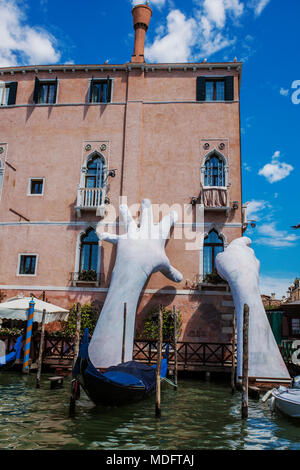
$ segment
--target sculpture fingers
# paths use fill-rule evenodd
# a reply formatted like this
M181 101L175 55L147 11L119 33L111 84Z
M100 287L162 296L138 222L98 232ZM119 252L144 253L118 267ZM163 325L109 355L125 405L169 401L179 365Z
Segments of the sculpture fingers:
M159 225L159 229L160 237L164 240L168 238L170 231L171 227L177 222L178 218L177 212L172 210L169 214L163 217Z
M141 232L145 232L150 236L147 238L151 238L151 230L153 226L153 214L152 210L151 201L148 199L143 199L141 205L140 227Z
M183 278L183 277L182 273L175 268L170 264L167 266L162 268L160 271L163 274L169 279L175 282L181 282Z
M113 244L117 244L119 239L119 236L115 234L111 234L107 232L104 232L100 233L97 229L97 234L100 240L103 240L109 242Z
M125 225L126 226L126 230L133 229L137 230L137 226L135 222L127 205L126 204L122 204L119 206L119 210L122 221Z

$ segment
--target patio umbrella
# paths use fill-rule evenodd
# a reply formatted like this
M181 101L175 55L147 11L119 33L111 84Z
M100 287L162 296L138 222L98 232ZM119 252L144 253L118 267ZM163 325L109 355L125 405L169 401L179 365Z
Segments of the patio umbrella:
M16 297L5 301L7 302L0 303L0 319L4 319L21 320L26 321L28 313L29 303L31 301L31 297ZM34 315L33 322L42 323L43 310L46 310L45 323L48 323L54 321L62 321L66 320L68 315L69 311L53 304L34 298Z

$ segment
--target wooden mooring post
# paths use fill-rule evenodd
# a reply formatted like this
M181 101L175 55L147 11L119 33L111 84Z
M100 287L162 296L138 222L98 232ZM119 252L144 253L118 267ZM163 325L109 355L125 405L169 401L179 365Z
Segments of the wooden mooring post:
M232 359L231 378L231 388L232 394L235 392L236 388L236 366L235 361L236 337L236 315L235 310L234 308L233 315L233 321L232 340Z
M160 379L161 371L162 347L162 337L163 321L162 310L160 306L159 311L159 326L158 331L157 352L157 357L156 378L156 409L155 413L156 417L161 417L161 377Z
M79 303L77 303L76 310L76 328L74 342L74 347L73 352L74 350L74 356L73 360L72 369L74 368L77 358L79 352L80 340L81 319L81 304Z
M174 331L173 341L174 345L174 385L175 383L174 389L176 390L178 389L177 385L178 381L178 372L177 353L177 315L176 306L173 306L173 311Z
M243 313L243 359L242 382L242 417L243 419L248 417L248 342L249 320L249 307L245 303Z
M124 307L123 318L124 318L123 323L123 330L122 347L122 355L121 362L124 363L125 359L125 350L126 332L126 327L127 309L127 305L128 304L124 303Z
M77 302L76 311L76 329L74 341L74 355L72 369L72 376L76 361L78 356L80 343L81 316L81 304ZM71 383L71 388L69 408L69 416L70 418L74 417L75 413L76 405L76 396L78 392L79 383L77 378L73 376Z
M43 310L42 319L41 329L40 344L39 348L38 365L36 379L36 388L40 388L40 382L42 366L42 359L44 347L45 327L45 323L46 311L45 309Z

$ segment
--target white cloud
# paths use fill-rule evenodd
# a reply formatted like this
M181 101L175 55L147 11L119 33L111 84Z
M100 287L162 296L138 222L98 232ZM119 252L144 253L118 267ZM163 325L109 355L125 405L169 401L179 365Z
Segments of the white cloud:
M261 274L259 282L260 290L261 294L270 295L275 292L275 296L278 300L282 298L282 296L287 296L287 290L289 286L293 283L295 276L291 276L287 278L282 278L271 276Z
M243 162L243 167L245 171L250 172L251 172L252 169L251 168L246 162Z
M285 89L281 87L280 90L280 94L283 96L288 96L289 92L289 90L287 89Z
M265 245L278 248L285 247L294 247L299 237L294 234L290 234L285 230L278 230L275 222L270 222L270 223L257 226L257 232L262 236L254 241L258 244Z
M276 151L273 155L270 163L264 165L264 167L259 170L258 174L263 176L271 183L279 181L287 177L294 169L292 165L282 162L278 160L280 156L280 151Z
M262 217L262 213L265 209L269 209L272 207L267 201L263 200L254 200L254 199L247 203L247 217L249 220L253 220L258 221Z
M230 52L234 57L233 47L237 41L232 32L233 30L232 25L236 24L247 10L251 9L255 11L256 16L259 16L262 11L270 0L250 0L246 1L238 0L193 0L196 7L190 17L174 6L174 2L169 0L169 7L172 9L167 18L167 24L160 25L156 28L154 41L150 44L146 44L145 53L146 59L151 62L178 62L197 61L210 56L226 48L231 47ZM241 57L243 61L247 60L256 52L252 45L253 39L252 35L247 34L242 42L242 48ZM150 6L153 4L160 7L165 5L166 0L152 0ZM140 3L138 0L131 0L133 4Z
M195 42L196 23L193 18L187 19L183 13L179 10L172 10L167 17L167 34L163 36L160 33L151 46L145 46L145 57L152 62L187 62L191 54L191 49Z
M55 49L55 38L47 31L39 27L32 27L26 24L26 17L16 0L0 0L0 16L1 20L0 37L0 66L8 66L19 65L27 63L32 64L48 64L57 63L60 59L61 53Z
M256 16L260 16L265 7L269 4L271 0L252 0L250 3L250 7L252 7Z
M243 13L243 4L238 0L196 0L198 8L193 17L189 18L178 9L174 9L168 14L166 27L159 26L156 32L156 37L151 45L147 44L145 48L145 56L149 62L185 62L207 57L235 43L236 38L230 38L224 35L223 31L228 14L236 18Z
M244 5L237 0L204 0L204 11L208 20L216 24L216 27L223 28L225 24L227 14L233 14L236 18L242 15L244 9Z

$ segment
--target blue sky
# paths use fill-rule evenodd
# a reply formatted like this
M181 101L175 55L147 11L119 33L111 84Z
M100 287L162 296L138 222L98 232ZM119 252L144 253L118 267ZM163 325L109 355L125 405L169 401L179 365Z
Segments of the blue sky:
M145 54L148 62L184 62L201 61L205 58L209 61L230 61L236 57L244 62L242 79L241 98L242 153L243 169L243 202L249 202L249 218L256 221L256 229L249 229L245 232L253 241L253 248L261 263L261 288L264 293L276 292L277 296L282 296L296 276L300 276L299 257L299 244L300 232L290 227L300 222L299 205L299 151L300 105L299 26L300 2L296 0L191 0L152 0L151 5L153 13L147 37ZM131 7L140 1L129 0L30 0L0 0L0 66L62 63L93 64L104 63L108 58L111 63L124 63L131 60L134 36L132 26Z

